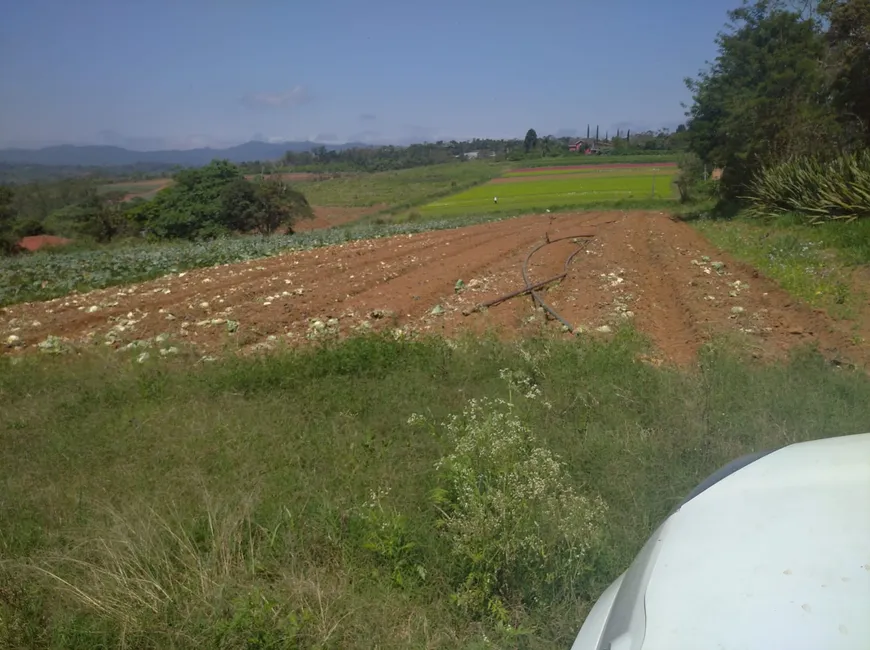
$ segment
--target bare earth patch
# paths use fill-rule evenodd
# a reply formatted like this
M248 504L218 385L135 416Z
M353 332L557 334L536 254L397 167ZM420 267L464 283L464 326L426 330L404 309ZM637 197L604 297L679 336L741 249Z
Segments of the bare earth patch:
M180 273L133 286L111 288L40 303L16 305L0 310L0 343L16 336L15 344L4 346L5 353L34 350L51 335L69 343L116 347L150 345L158 336L162 345L190 344L204 352L215 352L228 347L246 352L361 331L386 329L399 336L421 333L453 334L494 329L509 338L545 330L568 337L555 321L546 321L527 295L467 316L462 314L477 304L522 287L521 264L531 249L548 238L593 234L563 281L543 292L546 300L583 335L600 336L629 320L653 339L660 359L680 364L692 363L700 346L716 335L730 333L744 338L759 358L778 357L795 346L815 341L828 357L864 364L867 353L828 317L798 303L769 280L717 250L697 232L659 212L636 211L531 216L465 228L351 243L248 262ZM577 244L568 239L543 248L531 260L531 282L557 275Z
M315 218L311 220L304 220L295 224L294 230L298 232L328 228L353 222L365 216L376 213L389 206L382 204L368 207L319 206L312 206L315 213Z

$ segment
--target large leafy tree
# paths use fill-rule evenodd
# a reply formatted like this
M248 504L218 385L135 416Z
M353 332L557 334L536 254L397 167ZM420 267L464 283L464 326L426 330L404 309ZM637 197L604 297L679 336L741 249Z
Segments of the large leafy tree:
M292 226L301 219L309 219L314 217L314 212L303 194L293 189L282 180L273 178L261 179L255 182L242 178L234 181L225 187L222 197L223 222L233 230L241 232L255 231L265 235L272 234L283 226L289 234L293 232Z
M15 216L15 212L13 206L14 193L11 187L4 186L0 186L0 253L7 253L13 250L15 246L15 238L13 234L13 227Z
M819 63L825 55L825 39L819 23L774 0L760 0L729 12L730 23L717 39L719 52L714 62L696 78L685 81L694 96L688 112L689 147L706 164L724 167L723 189L728 195L739 195L758 167L793 155L810 154L822 155L836 150L839 136L835 116L826 99L824 73Z
M538 137L536 131L533 129L529 129L526 134L524 140L524 149L527 154L536 147L538 142Z
M124 231L128 223L123 207L125 195L123 192L113 192L102 194L93 189L83 199L76 203L57 210L50 216L49 221L56 230L65 231L69 234L82 235L92 238L98 242L105 243L115 238Z
M294 190L280 179L267 179L259 183L257 187L257 193L262 209L256 213L252 225L254 229L263 234L271 234L281 227L285 227L288 233L293 233L293 225L302 219L310 219L314 217L314 213L305 196L301 192Z
M224 221L235 230L244 232L255 231L265 235L272 234L283 226L289 234L293 232L293 225L301 219L311 219L315 214L303 194L293 189L280 179L268 179L252 182L245 179L238 179L226 187L222 199L223 203Z
M818 9L829 25L826 35L829 51L827 61L833 99L848 132L858 141L870 147L870 0L821 0Z
M211 238L229 233L237 227L235 214L225 209L224 192L229 185L245 179L238 167L225 160L217 160L204 167L179 171L174 177L175 183L157 194L153 200L139 206L130 211L131 216L150 232L151 236L162 239L194 239Z

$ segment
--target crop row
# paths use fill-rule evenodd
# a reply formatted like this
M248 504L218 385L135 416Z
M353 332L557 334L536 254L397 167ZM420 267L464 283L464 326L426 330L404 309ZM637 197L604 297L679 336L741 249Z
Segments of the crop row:
M76 291L81 292L121 284L145 280L188 269L238 262L275 255L294 250L302 250L365 239L370 239L471 225L491 218L471 218L397 224L373 224L300 233L289 235L235 237L202 242L187 242L167 244L142 244L68 252L44 252L0 259L0 306L19 302L49 299Z

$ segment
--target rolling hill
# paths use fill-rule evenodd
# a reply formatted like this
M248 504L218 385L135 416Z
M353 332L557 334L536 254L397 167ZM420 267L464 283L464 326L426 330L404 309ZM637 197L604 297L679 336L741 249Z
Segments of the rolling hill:
M131 165L142 163L155 163L186 166L199 166L207 164L214 159L227 159L234 163L274 160L280 159L287 151L308 151L323 145L312 142L295 142L273 143L252 141L225 149L202 148L186 150L136 151L114 146L94 145L62 145L36 149L0 149L0 163L32 165L105 167ZM371 146L359 143L347 143L325 147L331 150L340 150Z

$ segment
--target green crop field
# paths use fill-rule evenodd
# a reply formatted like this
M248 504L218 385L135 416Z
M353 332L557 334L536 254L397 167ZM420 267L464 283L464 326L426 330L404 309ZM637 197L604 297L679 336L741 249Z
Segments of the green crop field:
M487 162L463 162L436 165L389 172L347 174L322 180L302 180L290 181L292 186L303 193L313 206L366 207L383 205L385 210L390 209L399 210L409 208L490 180L500 175L505 167ZM119 192L150 200L160 189L171 184L171 179L154 179L146 181L136 181L103 184L99 188L100 193Z
M489 163L463 162L369 174L364 173L348 175L321 181L306 181L294 182L293 186L304 194L312 205L366 207L380 204L396 209L411 207L439 197L468 188L476 184L483 183L499 175L503 167Z
M614 155L590 156L578 154L554 158L530 158L516 164L526 168L560 166L596 166L631 163L638 164L665 163L676 163L679 155L675 152L662 152L660 153L653 153L629 155Z
M559 175L594 174L625 175L636 176L640 174L672 174L677 166L669 163L661 163L642 166L619 166L610 164L606 165L591 165L580 167L571 166L547 168L517 169L504 173L504 177L512 178Z
M469 214L514 211L526 211L613 203L661 201L673 198L673 169L665 168L654 174L649 167L632 169L603 170L596 174L585 172L571 174L565 173L563 178L542 178L534 174L509 182L490 182L432 202L422 207L419 212L424 216L452 216ZM553 174L554 170L550 170L547 175Z
M119 192L130 196L134 198L151 199L162 189L172 183L171 179L165 179L160 178L144 181L134 181L114 183L108 183L98 187L98 192L104 194L111 192Z

